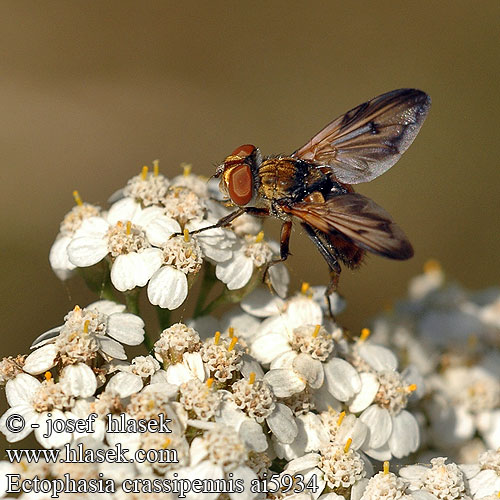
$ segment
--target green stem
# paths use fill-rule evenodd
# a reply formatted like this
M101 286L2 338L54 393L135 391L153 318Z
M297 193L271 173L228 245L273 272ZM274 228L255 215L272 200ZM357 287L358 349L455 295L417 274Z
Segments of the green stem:
M162 331L170 326L170 322L171 312L169 309L162 308L158 306L157 305L156 309L158 320L160 326L160 330Z
M217 280L215 274L214 266L207 262L205 265L204 274L196 304L194 312L193 317L196 318L202 315L204 311L203 306L209 294Z
M139 302L140 289L137 288L125 293L126 305L128 312L140 316ZM143 344L146 348L149 353L152 350L154 345L149 336L145 330Z
M110 281L106 281L103 285L100 291L100 298L116 302L118 302L117 298L116 298L114 293L114 289Z
M221 305L222 305L228 302L227 297L226 291L224 291L216 298L212 301L200 312L198 316L201 316L206 315L210 313L215 309Z

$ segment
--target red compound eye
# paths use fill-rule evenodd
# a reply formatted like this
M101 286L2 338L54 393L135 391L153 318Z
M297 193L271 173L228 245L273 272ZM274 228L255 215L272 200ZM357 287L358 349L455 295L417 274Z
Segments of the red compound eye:
M229 173L228 180L228 188L229 194L233 202L234 202L238 205L243 206L251 201L253 193L253 181L251 169L247 164L241 164L231 169Z
M237 156L241 158L244 158L251 155L255 150L257 148L253 145L247 144L241 146L237 148L232 152L230 156Z

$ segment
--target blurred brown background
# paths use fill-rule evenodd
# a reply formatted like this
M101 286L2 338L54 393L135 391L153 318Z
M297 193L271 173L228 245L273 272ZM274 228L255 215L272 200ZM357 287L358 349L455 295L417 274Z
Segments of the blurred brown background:
M101 204L144 165L159 157L162 171L171 177L179 172L180 162L192 162L196 172L211 175L213 166L238 145L250 142L260 146L264 154L291 152L335 117L371 97L396 88L408 86L424 89L434 99L431 112L413 146L393 169L374 182L357 187L391 212L415 245L416 257L405 263L371 257L359 272L344 271L340 288L349 301L341 320L356 330L385 305L405 293L408 281L430 256L440 260L448 274L474 289L500 282L499 183L498 149L500 105L498 85L500 55L499 0L402 2L282 1L267 2L77 1L1 1L0 6L0 127L2 224L1 295L2 356L26 351L35 336L57 324L74 304L86 305L91 299L78 279L62 284L48 265L48 252L64 215L73 205L71 191L77 187L85 201ZM325 285L327 267L306 236L297 230L293 236L289 265L295 287L303 280ZM279 224L267 223L273 232Z

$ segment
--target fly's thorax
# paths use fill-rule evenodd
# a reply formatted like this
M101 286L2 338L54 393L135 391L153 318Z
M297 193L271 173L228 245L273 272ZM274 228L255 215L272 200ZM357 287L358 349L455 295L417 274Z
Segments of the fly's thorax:
M258 171L260 183L259 194L269 200L273 200L286 199L290 198L297 186L298 178L302 176L298 172L296 160L286 157L276 157L272 158L266 158L262 163Z

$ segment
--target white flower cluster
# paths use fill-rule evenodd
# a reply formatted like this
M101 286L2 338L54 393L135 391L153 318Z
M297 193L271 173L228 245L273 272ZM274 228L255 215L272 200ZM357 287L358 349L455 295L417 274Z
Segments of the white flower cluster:
M105 499L141 498L172 499L184 497L178 492L161 488L173 480L243 482L245 489L188 491L187 499L349 500L372 499L474 500L498 498L500 490L500 375L499 371L500 295L496 290L472 295L455 286L445 286L441 269L431 264L410 286L410 298L376 320L373 334L366 327L355 339L328 315L323 288L304 284L298 293L286 298L287 274L277 265L270 281L276 294L259 284L269 263L278 252L276 246L265 242L258 222L243 215L230 228L193 232L213 224L227 212L212 197L206 183L185 170L185 175L169 180L158 173L157 164L151 174L145 169L112 197L113 203L107 213L77 200L77 205L65 219L51 253L51 264L59 276L66 279L74 269L100 265L99 282L83 269L84 278L107 299L68 312L63 324L36 338L30 354L0 360L0 382L4 384L9 409L0 417L0 429L9 443L18 443L32 432L41 447L62 450L54 462L1 461L0 496L5 493L6 474L17 474L23 479L54 480L68 475L75 480L114 480L118 490L98 495ZM206 266L193 318L173 324L160 310L161 331L155 338L138 313L138 296L143 286L151 304L174 310L186 300L195 275ZM66 455L75 448L90 453L125 450L126 463L110 463L103 459L81 464ZM171 434L136 428L138 422L160 423L168 418ZM139 452L158 453L175 452L176 460L136 460ZM93 429L72 428L68 423L94 415ZM206 301L217 279L225 284L223 293L206 306ZM124 347L144 343L144 353L130 358ZM120 487L125 478L143 486L133 494ZM8 425L13 416L22 416L26 425L21 432ZM217 305L237 303L218 318L211 314ZM54 419L65 424L62 431L45 434ZM329 300L337 314L344 302L334 293ZM58 498L95 498L96 494L60 494ZM126 306L117 302L117 291L125 292ZM19 498L51 498L24 493ZM127 432L115 432L122 425Z
M110 280L116 290L124 293L147 285L147 295L151 304L171 310L176 309L184 303L191 285L205 262L215 266L216 277L227 286L228 290L239 290L250 284L254 287L258 282L250 279L260 271L261 276L280 251L275 242L266 242L258 220L249 216L242 216L235 221L230 229L216 228L197 233L201 229L213 225L228 212L221 204L214 201L205 180L192 174L189 166L185 166L183 175L169 180L160 173L156 161L152 172L144 166L141 174L129 180L128 185L110 197L114 202L107 211L83 202L75 191L76 205L61 223L60 231L50 251L50 264L60 279L67 279L76 268L84 269L102 263L109 266ZM289 278L284 264L269 267L270 281L275 291L281 295L286 295Z
M455 283L447 283L441 267L432 261L426 264L423 274L415 278L410 284L408 298L397 303L395 309L375 320L373 338L393 348L404 362L406 370L419 371L424 379L417 392L422 401L419 418L425 419L426 423L423 441L426 458L429 450L433 454L441 452L457 460L467 462L475 461L480 452L500 447L500 288L491 288L481 292L472 293Z

